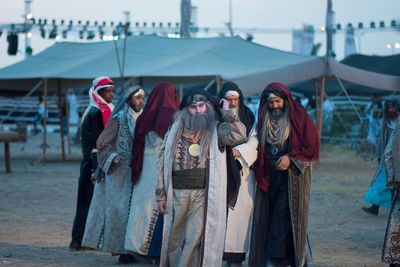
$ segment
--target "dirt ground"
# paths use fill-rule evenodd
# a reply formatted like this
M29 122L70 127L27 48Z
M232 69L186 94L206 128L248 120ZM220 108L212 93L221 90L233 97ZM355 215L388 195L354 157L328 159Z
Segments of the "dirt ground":
M44 165L39 162L40 152L40 136L30 137L27 143L11 143L12 174L5 174L4 160L2 150L0 157L0 266L118 266L117 258L104 253L91 251L69 253L68 246L76 202L77 181L79 172L80 148L72 145L71 154L67 154L68 161L58 161L60 148L58 134L49 134L48 160L52 161ZM320 165L314 167L311 202L311 214L309 222L309 234L314 260L309 266L386 266L380 262L381 251L388 214L388 209L381 209L379 216L375 217L362 213L361 208L364 204L363 195L369 185L377 163L364 160L353 151L330 145L326 145L322 148Z

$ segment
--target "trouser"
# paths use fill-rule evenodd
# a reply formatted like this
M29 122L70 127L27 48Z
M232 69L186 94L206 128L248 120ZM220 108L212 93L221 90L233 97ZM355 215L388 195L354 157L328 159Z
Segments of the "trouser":
M169 265L175 267L182 266L198 266L200 263L200 252L204 221L204 216L205 190L203 189L190 190L182 189L173 189L174 198L173 209L174 214L171 232L171 236L169 242L169 252L168 250Z
M91 180L92 170L93 172L92 162L90 157L84 157L81 163L80 170L80 175L78 185L78 190L76 212L72 230L72 239L81 242L84 234L85 226L88 213L90 206L94 188L94 186Z

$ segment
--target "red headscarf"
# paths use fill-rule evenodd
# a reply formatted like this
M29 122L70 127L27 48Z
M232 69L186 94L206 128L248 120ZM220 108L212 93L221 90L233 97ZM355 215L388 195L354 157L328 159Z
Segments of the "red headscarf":
M319 154L320 140L317 128L314 124L304 108L300 104L293 100L291 93L287 87L280 83L271 83L265 88L261 97L258 115L258 135L261 136L264 129L263 123L268 103L267 101L268 95L265 93L273 89L281 91L285 95L289 106L290 128L290 137L291 139L289 151L289 156L296 159L306 161L313 161L319 159ZM263 148L260 142L258 149L258 153L256 165L256 176L257 184L264 192L268 192L270 184L271 166L265 156Z
M139 179L143 165L143 159L145 144L145 135L152 131L156 132L159 137L163 139L166 133L173 122L173 114L179 109L180 101L175 86L169 82L162 82L157 84L150 94L142 113L138 118L136 124L134 135L132 162L132 173L131 177L133 185L135 185Z
M97 78L92 82L92 86L89 90L90 106L92 106L101 110L102 114L103 126L105 127L108 120L112 113L114 107L112 103L108 103L97 93L102 89L110 87L113 87L114 83L113 82L110 78L105 76L102 76ZM85 114L86 116L86 111Z

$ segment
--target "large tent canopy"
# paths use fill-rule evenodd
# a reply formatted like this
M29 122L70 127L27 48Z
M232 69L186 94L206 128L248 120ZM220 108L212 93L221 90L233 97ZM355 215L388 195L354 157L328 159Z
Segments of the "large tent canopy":
M384 94L385 95L398 91L399 87L397 81L399 79L392 76L400 77L400 55L382 56L373 56L358 54L354 54L344 59L340 62L341 66L332 62L328 63L337 65L331 68L337 71L333 72L345 81L341 84L353 95L368 95L372 93ZM342 92L342 88L338 82L337 77L333 75L332 79L327 80L325 84L325 90L330 95L334 95ZM312 81L308 81L300 83L294 84L291 87L292 90L305 93L312 94L314 85ZM391 75L392 77L381 79L382 76L377 74ZM363 73L366 75L360 75L360 70L369 71ZM357 68L357 73L352 72L353 68ZM338 68L342 71L338 72ZM388 85L384 85L388 82Z
M223 79L228 80L253 74L299 64L312 61L318 61L317 57L304 56L277 50L252 43L237 37L233 38L224 37L214 38L177 39L146 35L127 38L125 45L123 39L117 42L77 43L65 42L57 43L40 53L22 62L0 69L0 89L27 90L26 85L38 79L62 79L71 82L79 80L90 80L101 75L106 75L115 78L123 77L128 78L160 78L185 81L208 81L217 76ZM120 72L123 65L123 73Z
M149 35L135 36L114 42L82 43L61 42L26 60L10 66L0 69L0 92L5 90L18 91L28 91L41 80L46 79L49 90L55 90L62 83L62 88L81 86L89 87L91 79L101 75L105 75L115 78L136 78L145 81L167 79L180 84L191 83L207 83L212 79L232 80L238 83L246 95L258 93L270 82L279 81L289 85L326 76L333 77L372 88L387 90L400 90L400 77L364 70L339 63L333 59L320 58L311 56L304 56L274 49L252 43L239 38L224 37L210 38L176 39Z

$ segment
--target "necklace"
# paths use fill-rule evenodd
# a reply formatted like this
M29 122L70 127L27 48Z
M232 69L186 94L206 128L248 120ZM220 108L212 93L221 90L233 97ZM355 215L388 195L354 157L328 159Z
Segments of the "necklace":
M194 157L199 156L200 154L200 146L197 144L193 144L189 146L189 154Z

